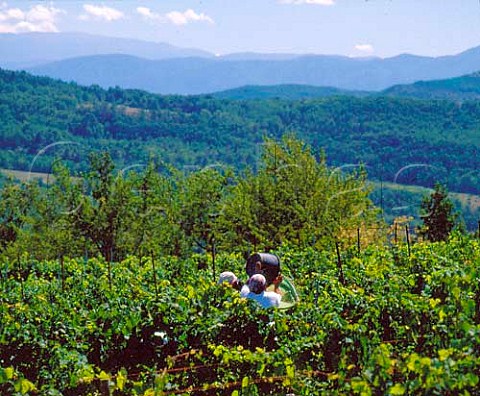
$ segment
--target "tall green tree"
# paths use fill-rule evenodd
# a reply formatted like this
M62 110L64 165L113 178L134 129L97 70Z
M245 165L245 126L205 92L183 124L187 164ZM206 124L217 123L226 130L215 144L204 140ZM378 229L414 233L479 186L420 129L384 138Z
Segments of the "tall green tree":
M178 219L185 236L189 243L194 248L210 251L217 239L223 239L219 236L222 232L219 228L219 220L222 214L225 198L230 193L235 176L231 170L212 167L207 167L197 171L185 175L177 174L178 192L178 211L179 215Z
M39 192L37 185L24 183L20 184L10 179L5 184L0 191L0 252L16 242L22 232L22 230L28 222L33 203L37 201Z
M77 233L108 261L122 258L132 250L131 239L128 230L134 219L133 202L134 186L131 180L120 172L115 175L113 162L109 154L105 153L93 153L90 157L90 171L84 176L87 183L87 193L83 195L78 209L72 212L70 218L71 223Z
M152 159L143 172L132 176L135 184L133 206L134 216L129 231L133 239L133 253L141 255L153 253L159 255L182 255L188 247L184 237L179 219L178 188L175 182L175 178L172 174L175 170L161 163L162 170Z
M450 233L456 225L457 215L454 211L454 206L452 202L448 197L448 192L445 186L439 183L437 183L432 193L424 198L421 204L421 216L423 223L419 233L424 236L427 240L434 242L447 240Z
M66 167L61 162L56 162L54 168L54 175L49 177L46 184L42 183L35 179L22 183L12 181L6 184L0 191L0 235L3 248L8 248L10 256L17 256L26 253L38 259L51 259L66 255L76 257L79 253L79 240L76 236L68 218L70 213L74 210L80 201L81 191L80 186L81 180L72 177Z
M248 174L240 180L225 204L223 220L225 229L235 230L235 234L230 240L241 246L249 246L254 250L273 248L284 242L292 243L299 246L318 245L336 238L344 229L375 223L375 211L368 197L369 189L366 183L366 176L364 172L344 173L339 169L328 168L324 156L316 157L309 146L292 136L285 136L281 142L266 139L258 172Z

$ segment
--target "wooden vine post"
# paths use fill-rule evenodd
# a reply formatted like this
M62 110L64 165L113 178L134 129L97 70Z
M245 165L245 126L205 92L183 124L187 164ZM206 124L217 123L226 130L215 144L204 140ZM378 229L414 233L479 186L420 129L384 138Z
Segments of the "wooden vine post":
M343 271L343 267L341 257L339 245L339 243L337 240L335 244L336 245L337 261L337 267L339 271L339 279L340 283L344 286L346 285L345 279Z
M408 255L410 258L411 254L410 239L408 223L406 226L405 224L405 229L407 245L408 249Z
M151 252L151 260L152 264L153 276L155 291L155 297L158 298L158 286L156 272L155 260L154 255L152 250Z

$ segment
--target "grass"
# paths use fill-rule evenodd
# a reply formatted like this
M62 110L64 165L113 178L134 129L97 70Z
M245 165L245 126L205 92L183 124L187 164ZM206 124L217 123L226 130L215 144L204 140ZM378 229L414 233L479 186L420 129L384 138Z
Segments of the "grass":
M5 169L0 169L0 173L6 177L10 177L17 180L21 182L25 182L31 180L40 180L44 183L48 183L53 181L53 175L46 173L34 172L24 171Z

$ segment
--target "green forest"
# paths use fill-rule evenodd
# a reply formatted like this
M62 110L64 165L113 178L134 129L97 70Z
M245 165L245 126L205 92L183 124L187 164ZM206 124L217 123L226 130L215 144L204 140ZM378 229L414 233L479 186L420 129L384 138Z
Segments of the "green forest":
M405 97L427 99L446 99L458 101L471 100L478 100L480 96L480 86L479 82L480 73L474 73L458 77L442 80L419 81L408 85L396 85L382 92L386 95L390 95L400 97Z
M49 185L30 180L20 184L12 179L0 189L1 201L0 233L5 254L14 258L18 251L43 259L53 259L59 256L100 255L107 260L122 260L132 253L142 255L152 251L156 254L182 256L193 251L211 251L213 239L218 249L239 252L250 252L269 249L288 242L301 246L316 246L335 239L336 235L347 230L355 235L357 227L367 227L378 223L378 211L369 199L370 187L366 180L366 173L355 169L347 173L327 166L325 160L317 159L309 146L294 138L286 136L279 142L266 139L258 170L240 173L231 168L213 166L185 173L171 166L152 161L145 167L117 169L108 152L90 154L89 169L74 178L65 164L57 161L52 179Z
M393 181L397 185L414 185L432 188L436 182L441 182L453 193L479 194L480 189L478 143L477 132L480 120L480 108L477 101L426 100L376 96L362 98L331 93L327 97L290 100L277 98L242 100L219 99L214 96L159 96L136 90L102 89L97 86L85 87L19 72L0 70L0 168L37 172L52 173L56 162L61 160L74 175L88 169L90 153L108 151L118 169L147 166L151 160L186 171L212 166L255 171L261 162L261 154L265 138L280 140L285 134L292 134L311 146L316 158L325 158L329 166L364 169L375 186L371 198L383 211L387 222L404 215L418 218L417 210L424 192L384 187ZM452 196L468 230L476 230L479 217L479 206L469 204L475 197L458 199ZM328 90L309 90L305 87L291 87L292 98L301 90L328 94ZM290 88L285 86L280 91L285 97Z
M159 96L140 91L115 88L104 90L97 86L85 87L30 75L26 73L0 70L0 115L2 122L0 129L0 166L4 168L50 172L54 158L61 157L73 169L87 169L89 152L108 150L117 166L121 168L140 163L146 164L153 157L179 168L198 168L217 163L241 169L248 167L256 169L264 138L279 139L288 132L311 145L319 158L324 152L331 166L363 164L371 179L432 187L436 181L446 184L451 191L477 194L480 190L478 144L477 133L480 121L480 107L477 101L424 100L389 97L365 97L337 96L299 100L266 99L262 100L223 100L208 96Z

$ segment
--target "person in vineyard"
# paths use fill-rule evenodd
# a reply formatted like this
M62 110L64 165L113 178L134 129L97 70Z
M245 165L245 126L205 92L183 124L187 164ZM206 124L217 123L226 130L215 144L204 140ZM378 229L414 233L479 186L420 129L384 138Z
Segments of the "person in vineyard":
M265 276L261 274L253 274L249 279L246 285L242 289L241 294L242 296L255 301L260 304L263 308L278 307L280 306L281 299L281 295L279 292L279 285L282 281L282 277L278 276L273 282L274 286L274 291L267 291L267 282Z
M219 285L226 284L230 285L230 286L239 291L242 289L242 284L234 273L229 271L221 272L218 282Z

